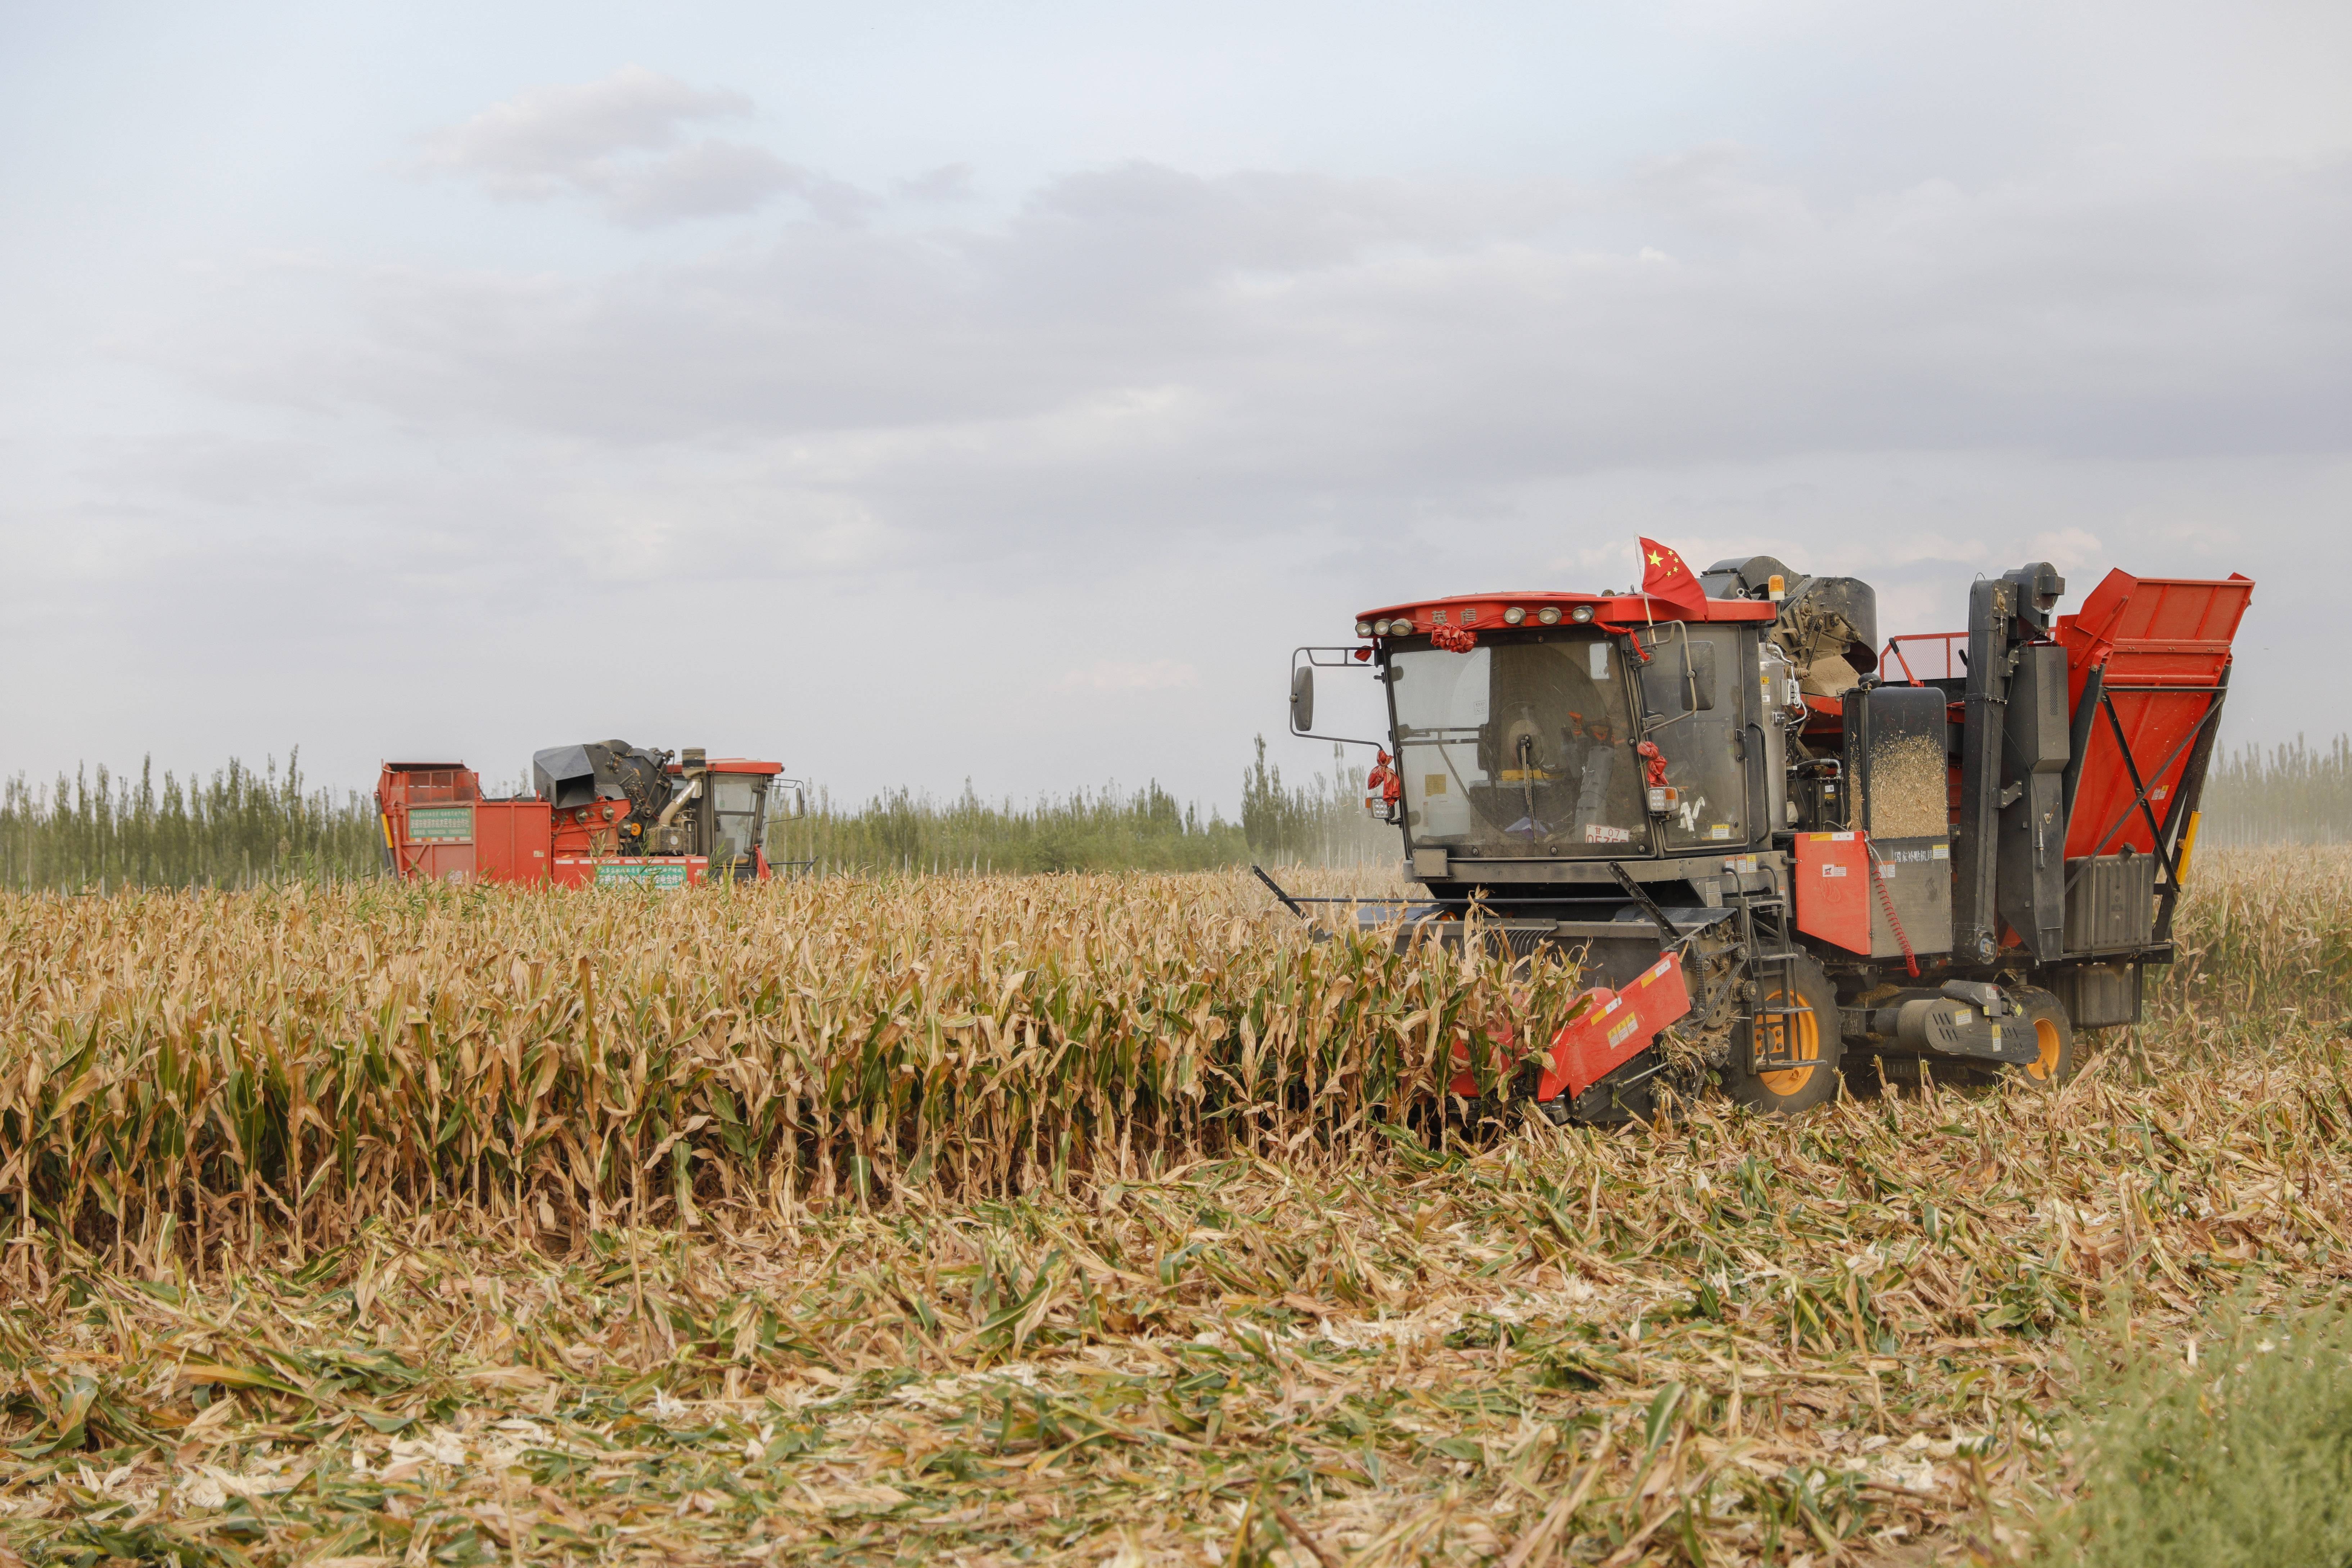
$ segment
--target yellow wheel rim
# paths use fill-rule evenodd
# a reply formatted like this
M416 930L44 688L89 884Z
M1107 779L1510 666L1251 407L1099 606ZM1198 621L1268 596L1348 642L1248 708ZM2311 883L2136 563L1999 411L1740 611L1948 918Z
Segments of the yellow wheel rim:
M1766 1006L1793 1005L1801 1010L1787 1015L1766 1013L1759 1016L1768 1057L1792 1057L1805 1063L1818 1062L1821 1057L1819 1022L1816 1014L1798 996L1776 989L1766 995ZM1817 1068L1810 1065L1767 1071L1757 1075L1765 1088L1776 1097L1787 1098L1805 1089Z
M2034 1061L2025 1066L2028 1075L2037 1081L2047 1082L2053 1079L2059 1068L2062 1050L2062 1039L2056 1022L2047 1018L2036 1018L2035 1023L2037 1040L2037 1056Z

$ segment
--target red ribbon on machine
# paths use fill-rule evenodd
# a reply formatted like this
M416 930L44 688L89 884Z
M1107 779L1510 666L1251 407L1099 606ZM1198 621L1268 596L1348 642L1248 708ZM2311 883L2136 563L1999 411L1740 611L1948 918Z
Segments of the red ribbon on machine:
M1375 766L1366 775L1366 808L1376 813L1401 800L1402 795L1402 781L1391 766L1391 758L1383 749L1377 752Z
M1433 627L1430 635L1433 646L1444 650L1465 654L1474 650L1478 640L1475 631L1441 625Z

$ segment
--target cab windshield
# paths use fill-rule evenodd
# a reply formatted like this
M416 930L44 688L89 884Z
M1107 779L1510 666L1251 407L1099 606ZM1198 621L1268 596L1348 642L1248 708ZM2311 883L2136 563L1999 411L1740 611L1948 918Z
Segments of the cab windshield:
M761 843L766 780L762 776L742 773L715 773L709 776L714 821L710 859L722 864L750 857Z
M1618 649L1606 634L1581 628L1489 635L1467 654L1411 646L1391 654L1389 678L1397 759L1412 841L1472 856L1620 856L1648 853L1651 844L1627 682Z

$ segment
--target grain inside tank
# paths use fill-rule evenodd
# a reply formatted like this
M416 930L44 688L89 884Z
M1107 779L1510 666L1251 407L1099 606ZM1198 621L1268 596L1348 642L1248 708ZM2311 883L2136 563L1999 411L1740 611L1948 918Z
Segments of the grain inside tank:
M1947 757L1942 747L1927 738L1914 734L1892 737L1872 749L1868 798L1869 831L1876 838L1912 838L1947 836L1949 826L1949 797Z

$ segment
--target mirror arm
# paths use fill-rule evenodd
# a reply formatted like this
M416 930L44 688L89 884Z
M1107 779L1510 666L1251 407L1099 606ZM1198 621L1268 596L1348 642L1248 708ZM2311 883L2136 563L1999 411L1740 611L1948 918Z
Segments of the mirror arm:
M1300 673L1307 668L1361 668L1370 671L1376 667L1355 658L1356 649L1325 647L1302 647L1293 650L1293 691L1295 697ZM1295 737L1367 746L1378 751L1387 751L1389 741L1334 735L1299 730L1294 721L1288 731ZM1326 660L1315 656L1335 654L1342 657ZM1300 664L1301 655L1306 657L1305 667ZM1295 720L1295 701L1292 712Z

